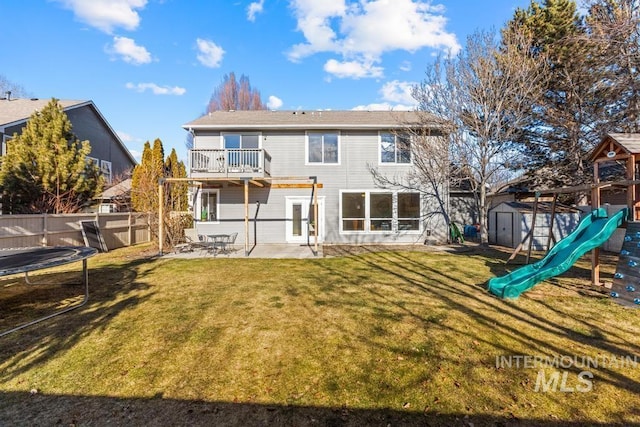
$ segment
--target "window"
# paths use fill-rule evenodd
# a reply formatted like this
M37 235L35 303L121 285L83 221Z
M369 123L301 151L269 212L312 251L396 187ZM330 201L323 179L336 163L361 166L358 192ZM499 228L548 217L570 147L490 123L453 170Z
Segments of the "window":
M259 149L260 135L256 133L252 133L248 134L222 134L224 149Z
M393 203L391 193L371 193L369 199L371 223L370 224L371 231L392 231L392 226L393 211L392 207Z
M204 222L218 222L218 211L219 199L218 190L202 190L196 207L196 211L197 219Z
M99 164L99 159L92 157L87 156L86 158L86 162L89 164L93 163L96 167L99 167L100 163Z
M339 137L338 133L313 133L309 132L307 136L307 163L312 164L339 164Z
M398 193L398 230L419 230L420 208L420 197L419 193Z
M111 162L102 160L101 162L100 160L100 169L106 183L109 184L112 182L112 164Z
M223 148L231 151L227 153L227 161L230 168L244 168L249 167L256 170L259 166L260 156L259 150L260 146L260 135L257 133L249 133L245 134L222 134L223 144Z
M342 193L342 227L344 231L364 231L365 227L365 203L366 193L362 192L356 193L346 193Z
M391 133L380 133L380 163L405 164L411 163L410 139L408 135L398 135Z
M355 192L343 191L341 195L341 232L385 232L420 231L420 215L421 209L419 193L399 193L376 191L359 191Z

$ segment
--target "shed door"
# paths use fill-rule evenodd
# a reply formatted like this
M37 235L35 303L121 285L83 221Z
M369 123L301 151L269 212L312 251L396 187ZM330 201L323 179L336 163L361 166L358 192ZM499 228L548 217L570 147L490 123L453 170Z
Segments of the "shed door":
M499 245L514 248L513 239L513 213L509 212L496 212L496 243Z

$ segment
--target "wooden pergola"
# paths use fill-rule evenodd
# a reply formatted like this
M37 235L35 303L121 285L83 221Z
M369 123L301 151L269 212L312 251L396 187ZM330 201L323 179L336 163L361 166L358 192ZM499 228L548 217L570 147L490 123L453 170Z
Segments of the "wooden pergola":
M245 256L249 256L249 189L250 185L261 188L267 186L274 188L289 188L294 189L307 188L312 190L312 194L314 218L318 221L318 190L324 186L317 182L317 176L291 176L287 177L244 177L238 178L218 177L196 178L160 178L158 188L159 209L158 214L158 237L159 254L163 255L164 225L162 218L164 217L164 183L184 182L200 187L205 183L226 183L244 187L244 244ZM315 225L314 230L313 242L314 248L314 253L318 254L318 232L319 226Z

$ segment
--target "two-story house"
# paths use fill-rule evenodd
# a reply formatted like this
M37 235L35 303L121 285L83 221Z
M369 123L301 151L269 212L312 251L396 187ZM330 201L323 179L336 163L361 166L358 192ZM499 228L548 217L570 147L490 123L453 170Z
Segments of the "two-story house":
M414 112L378 111L260 111L215 111L182 126L193 135L193 146L189 153L189 178L197 184L191 196L198 234L238 233L238 242L247 245L266 243L312 244L317 239L320 243L341 244L441 242L446 240L447 227L442 218L426 215L434 210L423 191L401 186L382 188L374 178L373 169L399 181L413 168L410 129L428 127L436 135L440 135L436 121L425 123L425 117Z
M137 163L131 154L92 101L66 100L57 100L72 124L72 131L81 141L88 140L91 146L90 158L99 166L107 185L111 183L113 178L128 175ZM47 99L36 99L14 98L10 96L0 99L0 129L1 155L5 155L7 142L15 133L20 134L33 113L44 108L51 101Z

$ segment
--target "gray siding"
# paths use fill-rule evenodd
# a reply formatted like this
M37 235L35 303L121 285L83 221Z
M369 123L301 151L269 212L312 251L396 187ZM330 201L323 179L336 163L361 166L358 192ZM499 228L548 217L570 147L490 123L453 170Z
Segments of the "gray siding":
M340 192L344 190L374 190L378 189L369 167L377 167L387 175L401 178L411 169L411 165L379 165L379 132L375 130L340 131L339 164L312 165L306 163L306 132L302 130L262 131L261 136L262 148L271 155L271 177L316 177L323 186L318 193L324 203L324 243L413 243L426 241L433 243L446 241L447 233L443 218L423 219L421 232L376 232L340 233ZM286 223L286 197L303 196L311 197L311 189L291 189L261 188L250 186L249 194L250 244L256 239L258 243L280 243L285 241ZM242 186L224 183L220 191L219 224L201 223L196 226L201 234L207 234L239 232L237 243L244 244L244 191ZM220 132L208 132L202 136L199 130L194 139L194 149L221 148ZM256 201L260 201L260 208L256 218ZM427 212L434 208L429 206L423 206L422 211Z
M108 161L112 163L112 173L113 177L121 175L132 170L135 164L127 150L117 138L108 126L89 104L83 106L69 109L64 111L72 124L72 131L81 141L88 140L91 146L91 151L90 156L102 160ZM23 123L5 128L5 134L7 138L13 137L14 133L20 134L27 123Z

